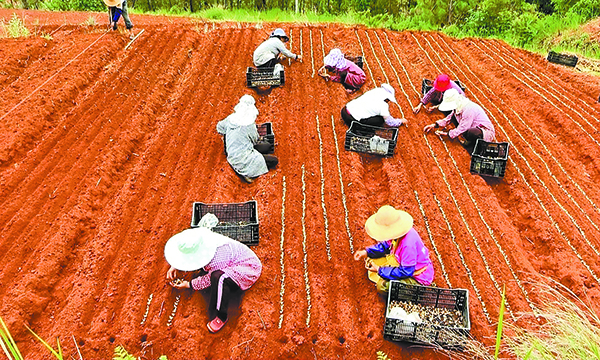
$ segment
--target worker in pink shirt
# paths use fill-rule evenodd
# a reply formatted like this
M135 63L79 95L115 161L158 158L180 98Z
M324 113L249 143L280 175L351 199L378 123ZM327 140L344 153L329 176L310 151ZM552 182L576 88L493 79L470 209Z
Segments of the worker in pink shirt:
M242 243L212 231L206 227L202 226L197 228L188 229L175 235L166 243L164 252L166 260L171 266L167 272L166 278L174 288L183 289L202 290L210 287L209 317L212 318L207 325L209 331L216 334L228 320L227 312L230 298L233 293L249 289L260 277L262 270L261 261L249 247ZM178 279L178 271L193 271L200 270L199 276L187 281Z
M449 89L444 94L442 103L438 106L440 111L452 111L449 115L444 118L424 127L424 131L428 133L435 129L439 129L434 132L440 136L447 136L452 139L459 138L462 144L466 146L473 145L477 139L482 139L488 142L495 142L495 129L489 118L481 106L471 101L454 89ZM452 124L456 127L447 131L446 126Z
M324 59L324 64L317 73L327 81L331 81L341 83L349 94L353 93L362 87L366 81L366 75L362 69L353 62L345 58L340 49L334 48L329 53Z
M460 93L461 95L465 95L463 89L455 82L451 80L447 74L439 74L436 78L431 89L425 94L421 100L418 105L413 108L413 111L416 115L424 106L427 112L431 112L437 108L443 99L443 95L446 91L450 89L454 89Z
M432 282L434 277L434 268L429 256L429 251L425 246L419 235L413 227L413 217L402 210L397 210L388 204L380 208L377 213L369 217L365 224L365 230L370 237L379 242L363 250L356 251L353 258L358 261L365 260L369 279L377 284L378 291L384 293L389 292L389 280L397 280L404 283L429 286Z

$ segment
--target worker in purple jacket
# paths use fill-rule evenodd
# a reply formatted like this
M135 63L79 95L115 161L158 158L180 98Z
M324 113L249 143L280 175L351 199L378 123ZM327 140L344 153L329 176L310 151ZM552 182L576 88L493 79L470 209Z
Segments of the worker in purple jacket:
M440 136L447 136L452 139L458 138L461 143L466 146L474 145L475 141L480 138L488 142L495 142L495 129L489 118L481 106L471 101L454 89L449 89L444 94L442 103L439 106L440 111L451 111L449 115L444 118L424 127L426 133L436 129L435 133ZM445 132L446 126L452 124L456 127Z
M167 273L166 277L174 288L182 289L189 288L196 290L210 289L209 318L211 318L207 325L208 329L211 333L216 333L223 327L228 320L227 312L230 298L233 293L250 288L260 277L262 270L261 262L254 252L244 244L212 231L206 227L202 226L197 228L188 229L175 235L166 243L164 252L166 260L171 266ZM193 271L200 270L200 276L187 281L178 278L177 270L184 271Z
M465 96L463 89L459 86L455 82L450 80L449 76L445 74L439 74L435 80L431 89L425 94L421 100L418 105L413 108L413 111L416 115L424 106L427 112L431 112L436 109L443 99L443 94L449 89L454 89L458 91L461 95ZM431 107L428 107L428 103L432 105Z
M366 76L363 70L353 62L345 58L340 49L334 48L329 53L324 59L324 64L317 73L327 81L331 81L341 83L349 94L353 93L362 87L366 81Z
M419 235L413 227L413 217L402 210L397 210L388 204L380 208L377 213L368 218L365 224L365 230L370 237L376 240L377 244L355 252L354 259L358 261L365 260L369 279L377 284L378 291L384 293L389 292L389 280L397 280L403 283L428 286L432 283L434 276L434 268L429 256L429 251L425 246Z

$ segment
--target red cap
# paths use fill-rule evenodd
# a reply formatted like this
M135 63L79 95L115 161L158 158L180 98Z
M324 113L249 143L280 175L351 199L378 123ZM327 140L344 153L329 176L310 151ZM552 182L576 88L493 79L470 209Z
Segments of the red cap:
M441 75L438 75L434 82L433 86L435 90L442 91L442 92L447 90L451 87L450 83L450 79L448 75L444 74L439 74Z

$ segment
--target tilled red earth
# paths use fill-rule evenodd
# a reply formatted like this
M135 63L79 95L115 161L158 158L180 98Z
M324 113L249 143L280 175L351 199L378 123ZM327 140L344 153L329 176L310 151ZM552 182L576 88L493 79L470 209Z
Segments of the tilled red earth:
M25 358L48 358L48 352L24 329L26 324L52 344L58 336L66 354L77 357L76 341L84 359L110 358L117 344L150 360L164 353L171 359L273 358L372 359L380 349L393 359L408 358L433 359L442 356L435 351L383 340L385 302L365 276L364 264L352 261L352 252L373 243L362 230L365 219L386 203L410 212L435 262L437 286L469 290L471 335L491 346L504 285L507 289L507 321L535 327L533 318L518 319L522 312L534 312L542 299L532 281L553 278L593 305L600 301L600 190L599 87L596 79L546 61L542 56L511 48L498 40L452 39L438 33L400 32L334 25L283 24L293 51L303 54L303 63L286 64L286 85L261 95L245 87L245 72L255 48L276 24L206 23L197 20L133 15L136 31L146 30L127 50L126 34L105 31L105 14L16 11L36 37L0 40L0 315L7 323ZM265 267L260 280L244 296L239 309L220 333L212 335L207 332L206 302L202 294L175 290L166 284L163 246L170 236L190 226L193 202L228 203L257 200L260 225L260 245L253 247ZM324 56L333 46L366 58L367 90L385 81L395 86L401 110L392 107L392 115L408 117L409 126L400 128L395 156L387 158L344 151L345 127L338 112L349 99L340 85L325 83L316 73ZM421 128L442 116L438 113L413 115L410 109L418 100L422 78L433 78L442 71L463 82L469 97L486 109L496 127L498 140L512 144L504 180L489 180L469 173L470 156L459 144L424 135ZM230 113L241 95L255 94L260 122L273 122L279 167L250 185L242 183L227 163L215 124ZM13 10L0 10L1 17L8 21ZM84 25L95 17L97 26Z

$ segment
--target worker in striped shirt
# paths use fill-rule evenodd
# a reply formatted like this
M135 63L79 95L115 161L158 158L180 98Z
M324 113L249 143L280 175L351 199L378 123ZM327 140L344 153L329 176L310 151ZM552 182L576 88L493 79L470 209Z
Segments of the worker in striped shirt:
M166 278L174 288L198 290L210 289L209 315L208 330L212 333L218 332L228 322L228 305L232 295L248 289L258 280L262 271L262 264L256 254L246 245L223 235L214 232L208 228L202 226L197 228L188 229L171 237L165 246L165 258L171 266L167 272ZM195 271L199 269L198 276L188 281L180 279L177 271Z

